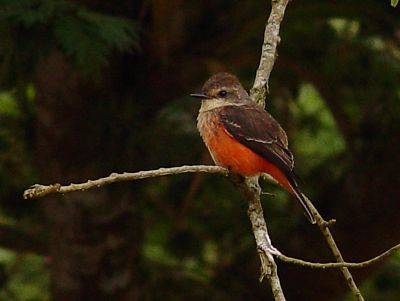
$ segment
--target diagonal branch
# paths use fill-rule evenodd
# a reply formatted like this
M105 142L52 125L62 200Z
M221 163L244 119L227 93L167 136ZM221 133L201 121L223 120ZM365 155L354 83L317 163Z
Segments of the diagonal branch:
M310 200L303 194L304 197L316 220L318 226L323 234L328 245L336 259L340 263L345 263L342 255L329 229L330 223L325 221L318 211L314 206ZM365 301L361 293L354 280L352 275L347 267L341 267L340 269L346 282L352 293L358 301Z

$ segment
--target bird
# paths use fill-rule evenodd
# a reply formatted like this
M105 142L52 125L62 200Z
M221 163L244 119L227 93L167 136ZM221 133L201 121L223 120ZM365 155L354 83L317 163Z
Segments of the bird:
M286 133L277 121L265 110L253 101L236 76L226 72L221 72L211 76L204 84L200 93L190 94L190 96L202 100L197 119L197 128L216 165L226 168L231 172L246 177L252 177L267 173L282 187L296 199L304 209L306 215L311 223L315 223L315 219L296 180L297 176L294 171L294 157L288 146L288 139Z

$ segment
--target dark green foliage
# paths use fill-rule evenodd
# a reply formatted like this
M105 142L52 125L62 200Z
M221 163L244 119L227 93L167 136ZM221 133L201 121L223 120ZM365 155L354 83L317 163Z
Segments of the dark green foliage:
M97 69L106 64L113 49L123 52L129 51L133 48L138 49L138 40L137 27L134 22L121 18L109 16L80 9L74 15L68 16L64 16L54 22L54 35L60 46L67 54L73 56L80 68L88 68L87 72L100 71Z
M135 22L125 18L107 15L89 10L82 6L71 2L59 0L24 0L8 1L2 0L0 15L0 26L5 30L5 34L10 40L11 45L4 45L0 58L5 61L12 55L24 55L28 52L35 53L40 46L40 53L43 55L54 46L58 47L74 60L78 68L88 74L99 74L100 68L106 64L113 50L124 52L139 48L138 38L138 27ZM16 39L19 32L35 34L28 38L39 43L30 45L23 41ZM8 50L13 44L22 49L23 53L17 53L10 54Z

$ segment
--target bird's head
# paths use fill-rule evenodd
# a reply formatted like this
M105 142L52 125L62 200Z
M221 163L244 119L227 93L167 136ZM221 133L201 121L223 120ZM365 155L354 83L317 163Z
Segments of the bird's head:
M229 73L222 72L214 75L209 78L205 83L202 88L201 93L195 94L191 94L192 97L200 98L203 102L212 103L218 103L222 105L237 104L245 103L249 101L249 96L245 89L242 86L236 76Z

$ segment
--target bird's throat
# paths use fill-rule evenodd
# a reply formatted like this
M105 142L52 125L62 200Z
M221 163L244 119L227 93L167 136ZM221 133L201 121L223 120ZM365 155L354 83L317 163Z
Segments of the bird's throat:
M225 100L225 99L214 98L212 99L206 99L202 100L201 109L200 107L199 113L203 113L209 111L219 108L227 106L241 106L245 104L243 103L231 103Z

